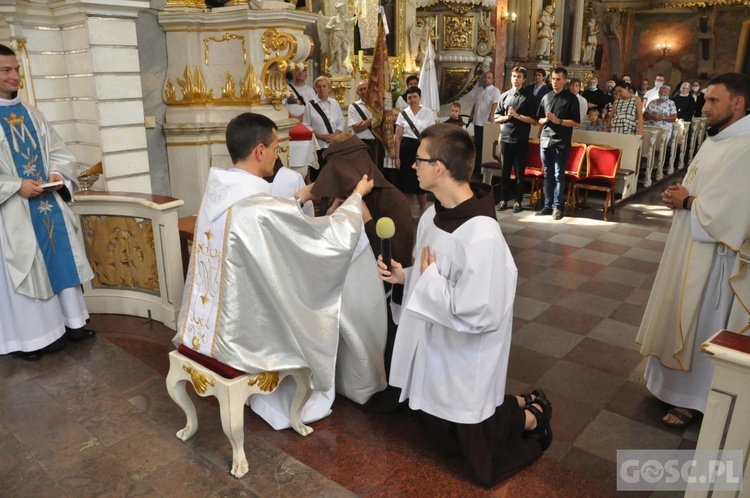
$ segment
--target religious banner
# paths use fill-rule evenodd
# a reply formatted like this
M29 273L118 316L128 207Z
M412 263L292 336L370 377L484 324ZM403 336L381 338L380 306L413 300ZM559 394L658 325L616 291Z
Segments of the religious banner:
M363 99L366 106L371 113L373 121L371 128L373 133L382 143L388 157L394 157L394 138L395 118L392 112L391 81L388 60L388 51L386 41L384 24L381 17L378 28L378 34L371 67L367 90Z
M437 78L435 66L435 54L431 40L428 39L426 54L424 58L420 74L419 85L421 93L421 104L426 107L434 111L437 116L440 112L440 102Z

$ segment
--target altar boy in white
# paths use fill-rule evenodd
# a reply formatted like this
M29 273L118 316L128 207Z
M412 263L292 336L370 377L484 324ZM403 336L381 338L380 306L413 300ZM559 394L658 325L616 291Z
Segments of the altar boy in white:
M393 284L404 284L406 290L401 306L394 306L394 317L398 323L389 383L402 389L402 401L408 399L410 408L421 411L426 427L437 445L447 454L463 457L469 463L481 485L491 487L536 461L551 442L551 405L541 390L518 397L504 395L511 340L512 316L517 270L495 217L492 194L488 186L469 183L474 163L474 145L466 130L449 124L438 124L423 130L415 164L420 187L433 193L438 201L420 218L414 252L415 265L405 270L399 262L393 260L391 272L379 259L379 271L382 279Z

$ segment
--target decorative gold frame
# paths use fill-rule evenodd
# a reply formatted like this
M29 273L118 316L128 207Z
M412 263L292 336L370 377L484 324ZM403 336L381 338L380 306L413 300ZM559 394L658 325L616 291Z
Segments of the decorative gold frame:
M239 35L235 34L225 33L221 38L213 37L208 37L203 39L204 45L204 62L207 67L209 64L209 41L220 43L232 40L241 40L242 47L243 63L247 65L247 55L246 44L244 35Z

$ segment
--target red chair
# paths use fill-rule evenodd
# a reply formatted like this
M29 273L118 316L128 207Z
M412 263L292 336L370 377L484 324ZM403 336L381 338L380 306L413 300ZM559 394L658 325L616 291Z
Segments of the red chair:
M610 147L597 145L589 145L586 153L587 165L587 172L586 177L580 179L574 185L574 200L577 205L579 189L585 189L584 206L587 200L588 190L592 190L603 191L607 193L604 208L604 220L607 221L608 206L611 206L612 213L614 213L615 188L617 173L620 166L622 154L622 149L614 147Z
M572 201L573 195L573 187L575 183L581 179L584 173L583 168L584 160L586 156L586 144L572 143L569 157L567 162L565 174L566 180L566 190L567 194L566 199L566 203L568 207L568 214L572 214L575 205Z
M539 202L543 197L543 169L540 152L540 144L539 140L530 139L529 144L527 160L527 165L524 172L524 178L531 186L529 204L532 209L536 209Z

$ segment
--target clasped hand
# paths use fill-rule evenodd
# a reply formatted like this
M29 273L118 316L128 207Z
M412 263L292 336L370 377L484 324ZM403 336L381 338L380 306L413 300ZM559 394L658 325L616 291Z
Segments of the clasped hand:
M681 208L684 200L688 195L687 189L678 183L668 187L661 195L661 198L666 207L673 209Z

